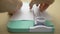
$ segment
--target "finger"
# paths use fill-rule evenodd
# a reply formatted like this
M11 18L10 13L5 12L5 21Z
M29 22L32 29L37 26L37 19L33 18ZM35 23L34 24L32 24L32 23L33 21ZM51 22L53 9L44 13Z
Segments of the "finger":
M34 4L34 2L32 0L29 5L30 7L31 10Z
M36 6L39 6L39 4L36 4Z
M49 5L45 3L41 3L40 8L41 11L43 11L47 9Z

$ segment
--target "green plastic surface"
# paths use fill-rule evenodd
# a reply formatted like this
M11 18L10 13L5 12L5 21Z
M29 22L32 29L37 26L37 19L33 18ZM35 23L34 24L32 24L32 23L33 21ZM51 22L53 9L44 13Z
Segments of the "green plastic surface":
M7 26L8 26L8 30L11 32L28 32L30 27L33 27L34 25L34 21L30 20L18 20L14 21L10 21Z
M29 28L34 26L34 24L35 24L33 20L13 20L9 22L7 26L9 32L29 32L30 29ZM53 27L52 30L53 33L55 29L54 30L54 26L51 21L46 20L45 24L47 25L45 26L52 27Z
M46 23L46 26L50 27L54 27L53 23L51 22L53 21L46 20L45 25Z

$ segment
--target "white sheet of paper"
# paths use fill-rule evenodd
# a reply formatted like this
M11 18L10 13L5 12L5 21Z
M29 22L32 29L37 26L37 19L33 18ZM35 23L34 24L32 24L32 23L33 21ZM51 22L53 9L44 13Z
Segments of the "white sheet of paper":
M12 16L11 20L33 20L33 15L30 10L29 7L29 3L23 3L23 5L21 9L18 11L20 12L18 12L14 15Z
M31 11L29 8L29 3L25 2L24 2L22 7L19 11L18 10L16 14L11 17L11 20L34 20L34 17L42 17L41 16L39 13L39 9L38 6L37 8L35 4L32 9ZM43 16L47 18L46 19L51 17L45 12L43 12L42 15ZM34 14L33 13L32 11L34 11ZM34 15L35 14L35 16Z

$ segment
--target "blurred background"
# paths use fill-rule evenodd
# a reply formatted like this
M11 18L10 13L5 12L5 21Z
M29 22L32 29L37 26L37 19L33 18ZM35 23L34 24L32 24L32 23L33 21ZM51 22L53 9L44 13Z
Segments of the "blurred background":
M55 0L55 1L47 10L49 14L53 17L53 21L55 28L55 34L59 34L60 32L60 0ZM11 34L7 32L6 24L8 23L9 17L7 12L3 12L5 13L0 13L0 34ZM21 0L24 2L30 2L30 0Z

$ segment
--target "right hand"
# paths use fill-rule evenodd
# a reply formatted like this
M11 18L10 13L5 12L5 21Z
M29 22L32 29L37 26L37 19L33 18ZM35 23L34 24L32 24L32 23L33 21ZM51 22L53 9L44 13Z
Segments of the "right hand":
M40 7L40 11L43 12L45 10L49 7L49 4L43 3L41 3L39 9Z

